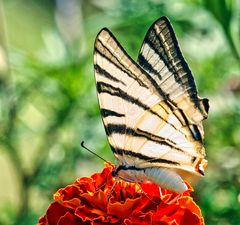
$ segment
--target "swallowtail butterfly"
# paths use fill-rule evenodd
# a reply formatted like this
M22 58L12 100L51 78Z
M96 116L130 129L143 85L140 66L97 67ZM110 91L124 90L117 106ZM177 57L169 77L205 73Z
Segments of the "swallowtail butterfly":
M202 122L207 117L209 108L208 99L199 97L192 73L181 52L171 24L166 17L161 17L149 28L142 45L137 61L131 58L108 29L104 28L98 34L95 42L94 55L94 64L97 92L104 125L110 146L118 162L116 169L112 174L126 181L137 182L151 181L160 186L178 193L184 192L187 188L178 172L179 169L191 172L198 175L203 175L207 162L203 145L204 132Z

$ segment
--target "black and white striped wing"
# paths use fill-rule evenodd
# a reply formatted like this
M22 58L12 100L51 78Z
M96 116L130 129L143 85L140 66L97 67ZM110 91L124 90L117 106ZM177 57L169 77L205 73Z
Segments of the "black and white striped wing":
M151 108L163 99L154 93L156 88L151 88L151 77L129 57L108 29L103 29L96 38L94 57L94 64L96 83L101 112L104 124L112 150L117 154L126 148L126 144L128 137L133 137L135 132L134 128L136 123L146 111L151 111Z
M121 164L135 165L140 168L153 167L161 167L178 168L190 171L194 173L203 173L205 169L198 166L203 167L205 154L202 144L201 134L192 133L196 131L196 127L194 124L190 129L185 114L173 102L169 100L164 90L156 79L151 74L147 72L129 57L111 33L107 29L103 29L98 35L95 42L94 63L96 83L100 107L106 132L108 136L108 140L115 155ZM195 135L199 135L198 139Z
M183 111L191 124L198 124L208 116L208 100L199 98L197 94L197 91L193 76L190 69L185 60L181 52L174 32L169 20L165 17L161 17L150 27L147 33L138 57L138 62L141 67L150 74L161 88L165 94L167 99L173 104Z

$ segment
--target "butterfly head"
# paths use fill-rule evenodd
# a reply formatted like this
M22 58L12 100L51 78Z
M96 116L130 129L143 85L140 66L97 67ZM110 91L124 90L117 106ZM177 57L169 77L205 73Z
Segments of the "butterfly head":
M117 169L116 169L112 171L112 176L115 177L116 177L118 173Z
M119 165L117 168L112 171L112 176L115 177L119 176L119 171L123 170L127 170L129 168L125 165Z

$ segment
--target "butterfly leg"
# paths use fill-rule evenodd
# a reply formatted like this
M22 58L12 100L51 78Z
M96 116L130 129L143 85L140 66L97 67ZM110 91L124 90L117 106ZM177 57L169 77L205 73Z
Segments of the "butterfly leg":
M99 187L95 190L98 191L104 187L105 186L113 180L111 179L108 180Z
M159 192L160 198L161 200L163 195L162 192L161 187L159 187Z
M172 204L176 202L177 202L177 200L183 195L181 194L177 194L173 199L167 202L167 204Z
M136 184L138 184L140 188L142 193L153 203L158 205L159 203L160 202L155 202L153 199L148 196L148 195L143 189L139 183Z
M108 202L114 189L118 181L118 177L114 182L110 190L107 195L108 197Z

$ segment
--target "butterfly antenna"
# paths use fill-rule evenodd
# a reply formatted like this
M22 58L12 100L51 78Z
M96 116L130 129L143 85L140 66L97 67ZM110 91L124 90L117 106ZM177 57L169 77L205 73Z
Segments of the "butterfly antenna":
M100 156L96 153L87 148L84 144L84 141L81 142L81 147L88 151L102 160L106 162L108 161L106 160Z

